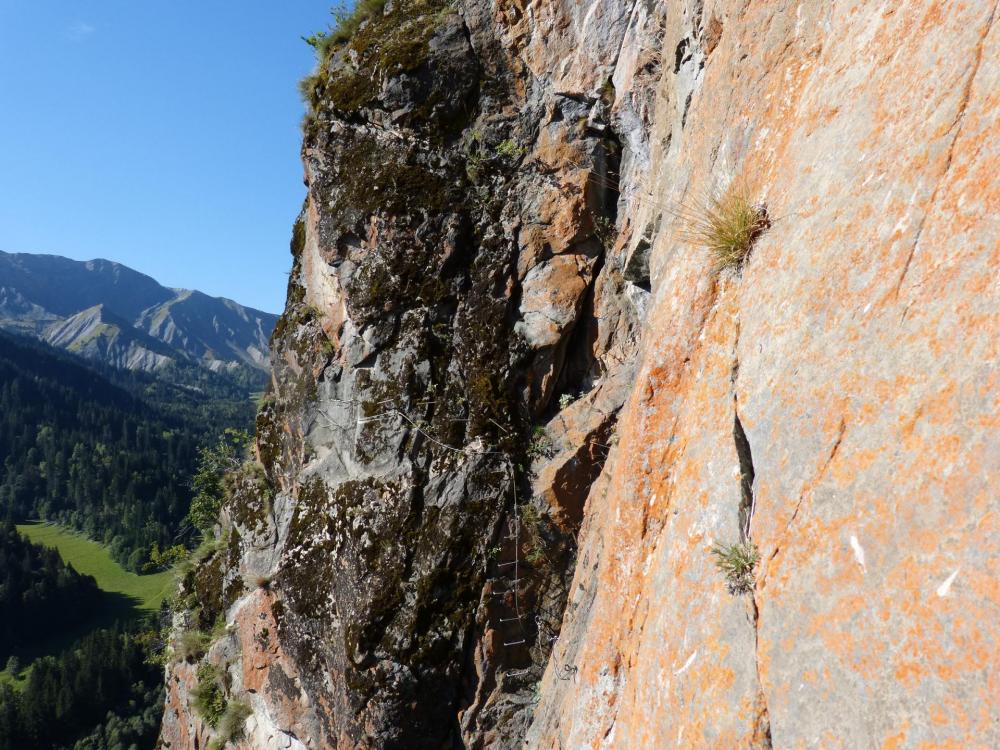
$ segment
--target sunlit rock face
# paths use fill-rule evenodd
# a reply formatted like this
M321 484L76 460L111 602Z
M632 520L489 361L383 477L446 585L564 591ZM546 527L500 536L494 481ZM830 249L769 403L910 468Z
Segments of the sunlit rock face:
M178 632L223 617L228 625L201 660L218 666L228 699L248 704L239 748L993 747L1000 743L996 684L1000 353L1000 200L998 35L992 4L869 3L400 2L360 29L311 82L303 151L308 197L294 232L288 304L272 341L273 382L258 420L257 470L236 479L222 519L226 542L184 581L200 612L177 615ZM771 220L741 268L714 273L712 258L689 239L699 205L738 180ZM191 706L195 663L169 666L163 747L202 747L219 736ZM711 549L746 539L761 555L749 592L732 592Z

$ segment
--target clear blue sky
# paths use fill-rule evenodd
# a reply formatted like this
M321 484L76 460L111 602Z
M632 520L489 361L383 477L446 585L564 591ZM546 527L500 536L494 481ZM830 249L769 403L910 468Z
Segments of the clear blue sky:
M287 243L303 197L299 123L303 110L295 84L313 66L312 50L299 38L329 25L330 0L0 0L0 250L59 254L78 259L106 258L124 263L169 286L195 288L271 312L282 310L290 261Z

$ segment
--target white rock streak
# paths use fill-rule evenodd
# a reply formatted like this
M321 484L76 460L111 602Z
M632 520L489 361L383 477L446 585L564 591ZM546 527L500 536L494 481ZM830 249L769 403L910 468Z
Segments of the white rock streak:
M961 569L960 567L954 570L936 590L937 597L944 597L948 594L953 583L956 579Z
M865 559L865 553L858 540L857 536L853 535L850 538L850 544L854 553L855 560L861 568L863 572L867 573Z
M682 667L674 672L675 676L683 674L692 664L695 660L698 654L697 648L688 658Z

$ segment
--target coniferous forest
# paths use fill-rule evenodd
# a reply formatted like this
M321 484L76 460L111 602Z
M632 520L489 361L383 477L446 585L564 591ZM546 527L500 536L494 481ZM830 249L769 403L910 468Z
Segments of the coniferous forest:
M154 543L162 548L184 541L184 520L191 499L191 479L200 446L212 443L214 435L226 427L247 427L255 411L246 388L204 370L187 381L107 369L101 370L35 342L0 333L0 516L15 520L44 519L69 526L108 546L113 558L129 570L140 571Z
M20 691L0 682L0 750L22 750L26 748L72 748L76 750L125 750L132 747L152 747L158 729L163 697L161 668L144 662L145 653L135 635L121 628L96 630L57 656L43 657L34 663L24 686Z
M154 612L139 617L137 609L116 625L106 610L115 600L89 576L79 574L56 551L30 542L15 529L14 524L39 519L69 527L104 545L119 564L131 571L144 572L153 550L196 543L198 534L187 522L200 448L212 445L226 428L248 428L256 410L249 393L260 385L261 373L244 372L223 376L194 365L174 364L154 374L116 369L80 359L33 340L0 332L0 705L0 750L28 748L63 750L145 750L154 746L163 702L162 670L145 639L162 625ZM18 656L32 651L42 657L23 664ZM75 641L61 636L74 632L85 633Z
M100 604L100 592L94 579L80 574L64 563L58 552L31 543L19 535L10 521L0 524L0 664L4 664L13 651L30 641L39 639L86 621Z

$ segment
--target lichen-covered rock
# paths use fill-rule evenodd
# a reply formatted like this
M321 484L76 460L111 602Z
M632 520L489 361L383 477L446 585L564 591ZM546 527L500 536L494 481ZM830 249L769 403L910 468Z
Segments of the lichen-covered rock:
M634 392L622 412L617 455L588 503L576 575L563 629L544 683L529 744L541 748L766 747L787 748L985 748L1000 745L997 618L998 504L998 316L1000 124L1000 44L995 3L792 3L693 2L670 4L664 23L664 57L674 64L659 85L649 203L635 211L636 226L663 219L648 256L653 296L643 334L643 356ZM707 255L684 241L686 200L738 177L747 180L774 220L740 273L711 278ZM732 597L710 554L711 544L738 539L743 479L753 481L751 535L762 557L751 596ZM734 437L737 418L747 445Z
M304 87L310 103L302 149L308 196L293 233L288 303L272 342L273 381L257 419L257 467L234 476L222 520L226 543L191 574L185 596L206 601L177 627L228 625L202 654L170 666L162 745L188 749L222 737L191 709L198 662L217 665L228 699L249 705L237 748L345 748L992 747L998 744L997 596L1000 354L1000 241L999 50L993 3L865 3L609 0L395 0L328 55ZM691 241L691 225L706 202L733 183L744 184L769 224L742 267L715 274L708 253ZM756 567L727 582L712 547L737 543L761 556Z

